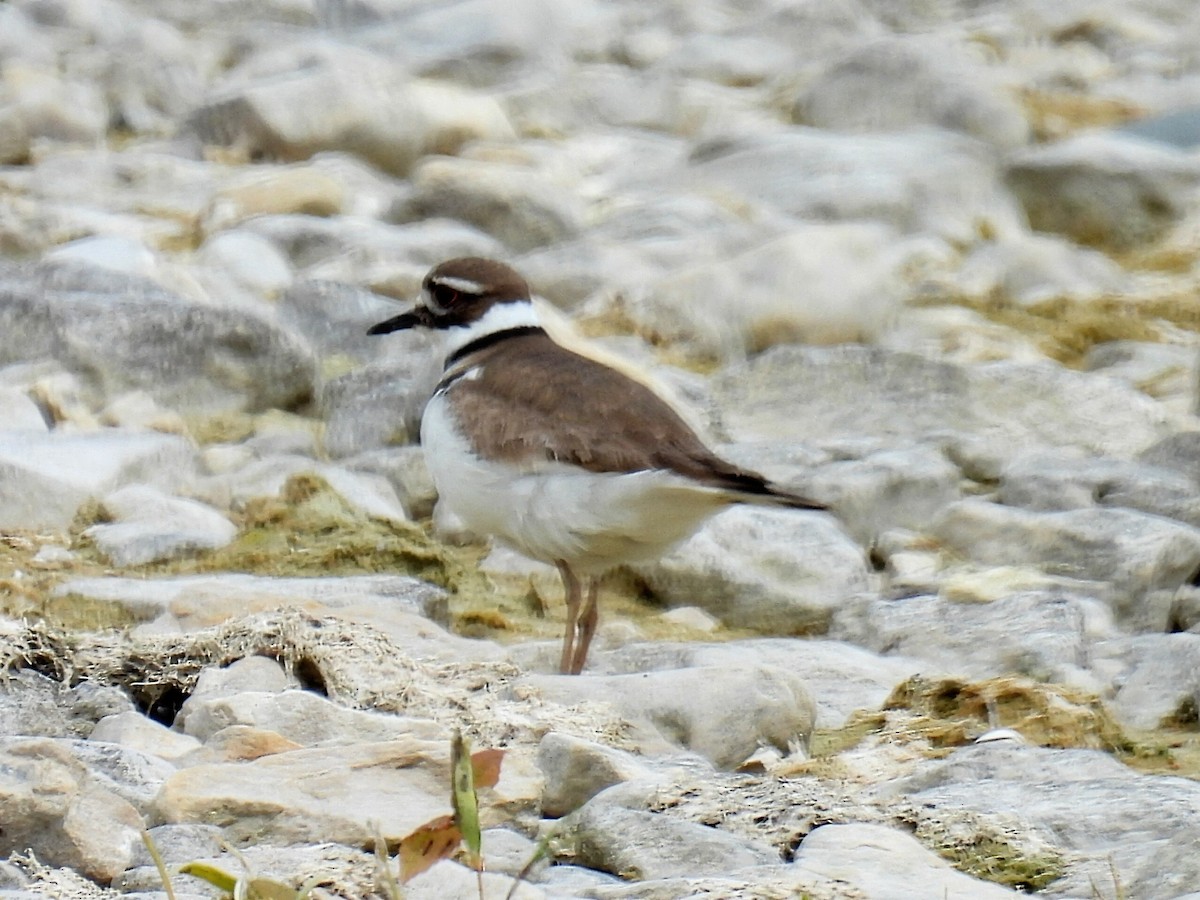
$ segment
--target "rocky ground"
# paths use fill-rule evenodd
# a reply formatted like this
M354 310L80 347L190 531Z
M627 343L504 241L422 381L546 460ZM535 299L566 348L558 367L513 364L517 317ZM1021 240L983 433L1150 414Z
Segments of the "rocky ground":
M12 0L0 3L0 612L0 898L168 897L140 835L145 827L170 868L194 860L314 888L314 898L384 897L374 849L449 811L450 736L506 750L501 781L483 792L487 897L504 897L542 838L549 854L512 893L519 898L787 898L1200 898L1200 539L1200 7L1190 0L1061 3L508 0L410 3L397 0ZM674 397L725 455L831 504L830 514L733 508L659 563L616 574L604 592L602 630L582 678L553 675L563 612L555 572L467 536L439 509L414 436L441 354L430 336L365 337L436 261L466 253L504 258L527 275L563 335L638 370ZM407 898L477 897L474 873L446 860L404 886ZM216 897L218 890L177 873L175 898Z

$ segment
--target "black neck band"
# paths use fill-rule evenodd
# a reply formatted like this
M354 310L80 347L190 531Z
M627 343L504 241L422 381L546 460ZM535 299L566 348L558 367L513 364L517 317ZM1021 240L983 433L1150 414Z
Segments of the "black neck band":
M475 353L507 339L534 334L546 334L542 326L530 325L507 329L487 334L463 346L447 357L444 365L447 369L469 355Z

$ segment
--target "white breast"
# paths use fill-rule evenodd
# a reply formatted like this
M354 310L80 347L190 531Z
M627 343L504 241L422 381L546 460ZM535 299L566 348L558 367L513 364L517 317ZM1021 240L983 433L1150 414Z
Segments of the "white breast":
M441 498L473 532L495 537L530 557L548 562L564 560L581 573L599 573L620 564L655 558L694 532L705 517L729 502L727 498L670 472L648 471L626 474L593 473L570 465L548 462L532 469L482 459L474 453L455 419L446 393L438 393L428 403L420 431L425 457Z

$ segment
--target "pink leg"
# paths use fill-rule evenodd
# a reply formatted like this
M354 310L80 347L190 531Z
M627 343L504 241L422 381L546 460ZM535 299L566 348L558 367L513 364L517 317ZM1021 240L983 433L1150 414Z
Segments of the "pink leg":
M566 606L566 623L560 662L560 673L565 674L573 674L572 669L574 658L574 645L579 616L582 591L579 580L565 562L559 560L556 564L564 585Z
M585 664L590 646L599 619L598 602L598 593L599 581L598 577L591 577L588 583L587 599L579 617L579 626L578 643L575 648L571 668L571 674L580 674Z

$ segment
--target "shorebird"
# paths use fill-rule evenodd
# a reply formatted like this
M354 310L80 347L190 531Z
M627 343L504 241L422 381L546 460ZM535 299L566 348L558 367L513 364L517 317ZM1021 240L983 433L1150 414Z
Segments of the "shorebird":
M770 484L763 476L726 461L711 451L677 411L646 385L620 371L554 342L541 325L526 281L514 269L498 261L468 256L443 262L426 274L416 306L369 329L376 335L412 328L437 329L447 334L447 354L442 376L424 411L420 432L424 455L440 497L471 531L494 537L528 557L556 565L564 585L567 618L559 671L576 675L583 669L598 620L597 594L600 577L618 565L654 559L695 532L709 515L733 503L751 503L803 509L824 509L823 505Z

